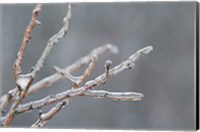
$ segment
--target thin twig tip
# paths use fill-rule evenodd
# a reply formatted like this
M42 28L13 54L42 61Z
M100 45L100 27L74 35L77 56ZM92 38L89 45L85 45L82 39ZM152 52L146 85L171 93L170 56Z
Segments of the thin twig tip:
M144 97L145 96L141 93L137 93L133 99L132 101L142 100Z
M144 95L142 93L138 93L138 97L142 99L143 97L144 99Z
M153 46L148 46L138 51L144 54L148 54L153 50Z

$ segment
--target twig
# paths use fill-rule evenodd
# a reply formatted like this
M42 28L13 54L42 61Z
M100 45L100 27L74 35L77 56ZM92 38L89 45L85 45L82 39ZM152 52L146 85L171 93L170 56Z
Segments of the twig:
M118 53L118 49L117 46L110 44L105 44L105 45L92 50L89 54L76 61L76 62L69 66L64 69L66 71L69 73L73 73L77 71L78 70L83 67L91 61L91 57L92 59L94 56L98 59L100 55L105 54L103 53L109 52L114 54ZM31 86L28 92L28 95L30 95L34 93L36 93L45 88L50 86L56 82L63 78L63 76L57 73L54 74L43 79Z
M73 73L90 62L91 59L94 55L97 58L101 55L107 52L116 53L118 52L118 48L115 46L110 44L106 44L102 46L92 50L89 54L75 62L75 63L65 68L65 72L66 71L69 73ZM46 77L38 82L34 84L30 87L28 92L27 95L30 95L39 92L41 90L50 86L61 79L62 79L62 75L56 73L47 77ZM16 96L18 90L15 88L11 90L6 94L4 95L0 98L0 110L3 111L13 100Z
M97 86L104 83L107 78L106 79L105 73L96 78L96 79L86 82L85 85L77 89L72 89L59 93L55 95L50 95L42 99L36 101L30 102L26 104L20 105L17 109L17 113L29 112L34 109L41 108L47 105L63 100L70 97L78 96L83 95L86 90L92 89ZM123 71L132 67L134 62L140 57L144 54L147 54L147 52L145 52L143 51L148 51L148 54L152 49L154 49L150 46L144 48L141 50L140 50L128 58L129 59L121 63L113 68L109 70L109 77L112 77ZM141 93L137 94L137 96L134 92L133 95L135 94L136 95L135 98L142 98L143 96Z
M62 109L63 109L65 105L67 105L69 104L64 101L63 101L59 103L48 112L44 114L40 114L40 115L39 119L30 127L44 127L52 118L54 116Z
M80 89L71 89L65 92L60 93L55 95L50 95L42 99L35 101L30 102L25 104L19 105L19 107L17 109L16 114L20 114L26 112L30 112L35 109L39 109L45 106L67 98L67 99L71 97L78 96L86 96L96 98L109 98L109 99L121 101L126 100L134 101L136 100L140 100L143 98L143 94L135 92L112 92L101 90L85 90L85 87L81 87Z
M37 19L37 17L41 11L42 5L43 4L40 4L36 5L36 6L33 11L31 20L25 32L21 47L17 55L17 58L14 65L14 76L16 81L18 78L18 76L21 72L21 65L25 52L26 48L28 44L31 39L31 34L35 26L36 26L40 23Z
M92 54L85 57L91 57L91 62L85 71L83 75L84 76L76 77L72 76L70 73L65 70L63 70L57 67L54 67L54 69L62 75L68 78L73 84L74 82L74 87L75 89L79 88L82 83L90 76L91 72L94 67L98 57L100 54L101 48L99 48L94 50L89 54ZM50 120L52 118L61 110L62 109L57 107L57 106L61 106L62 102L68 102L64 104L68 104L71 102L72 96L70 96L66 98L61 102L60 102L47 113L45 114L51 117L50 119L39 119L31 126L34 127L42 127L46 125ZM109 49L111 51L115 53L117 53L117 48L109 44L108 44L104 46ZM61 108L63 108L67 105L62 105L64 106ZM84 59L85 58L81 59L84 60ZM77 63L79 62L78 60ZM73 88L71 89L73 90ZM73 91L71 92L73 93ZM57 108L59 109L56 109ZM52 112L53 111L55 112Z
M4 121L6 122L2 122L3 126L6 127L10 124L13 119L16 112L16 109L18 106L22 101L25 97L28 91L28 90L34 79L36 72L40 70L44 65L44 63L48 55L56 43L58 43L59 40L65 36L68 30L70 18L71 18L71 4L69 4L68 7L68 11L65 18L63 20L64 23L63 26L59 32L49 39L49 40L46 47L45 48L41 56L38 60L34 68L31 73L24 75L20 76L23 78L17 78L16 82L19 89L20 91L21 89L23 90L19 95L19 99L16 100L11 107L10 110L6 116L8 118ZM26 80L26 82L20 80L24 79L24 76L28 76Z
M63 76L69 79L73 84L77 84L82 78L82 76L78 76L78 77L72 75L68 72L56 66L52 67L54 68L54 70Z
M74 88L79 88L82 83L88 78L91 73L91 72L95 65L96 61L97 60L95 56L91 58L91 62L87 68L82 76L76 77L72 75L68 72L62 69L55 66L54 67L54 68L56 71L57 72L63 76L67 78L74 84Z
M151 46L145 47L129 57L126 61L124 61L118 65L111 69L112 62L109 60L105 62L105 73L104 73L92 80L88 81L82 86L81 85L86 81L95 65L98 56L104 52L108 51L117 52L117 48L109 44L105 45L105 46L95 50L87 56L82 58L69 67L63 69L56 67L53 68L58 72L36 83L32 88L31 85L35 77L37 72L43 67L47 57L55 45L62 38L67 34L69 26L69 22L71 17L71 4L68 4L68 10L66 15L63 21L63 27L59 31L59 32L50 38L44 50L30 73L26 74L21 74L21 66L23 58L25 54L26 47L31 39L31 34L35 26L39 26L41 24L37 19L37 17L41 11L42 5L38 4L33 11L31 20L25 32L22 44L18 53L17 58L14 65L14 76L16 83L17 87L9 92L0 99L0 125L5 127L9 126L12 121L16 115L22 113L29 112L35 109L40 109L45 106L53 103L58 102L57 104L46 113L39 113L39 119L31 127L42 127L46 125L58 112L71 102L73 96L86 96L94 98L107 98L120 101L127 100L133 101L137 100L141 100L144 94L132 92L111 92L103 90L93 90L93 88L102 84L105 84L108 79L116 75L121 72L134 67L135 65L135 61L145 54L147 54L154 48ZM38 91L51 85L55 82L64 77L68 78L74 85L71 89L65 91L54 95L50 95L42 99L30 102L25 104L21 104L25 97L28 95L38 92ZM79 69L85 65L90 62L83 75L78 77L73 76L72 73ZM2 115L5 111L5 109L10 102L13 102L7 114L3 118Z
M68 10L66 15L64 19L63 20L63 26L58 33L51 37L48 42L41 56L38 60L32 72L31 71L32 76L35 76L36 72L40 70L44 65L46 59L48 55L51 51L55 44L59 42L59 40L65 36L67 34L69 26L69 22L71 17L71 4L68 4Z
M82 94L78 96L86 96L94 98L108 98L117 101L128 101L126 100L132 101L141 100L143 96L143 94L134 92L110 92L102 90L87 90ZM59 111L69 104L71 100L68 99L70 98L68 98L61 102L60 102L48 112L46 114L42 114L40 117L31 127L44 127ZM34 109L33 106L32 109Z
M31 32L32 32L34 27L39 25L37 24L41 23L37 20L37 17L39 14L41 10L42 6L42 4L37 4L33 11L31 20L28 26L24 35L23 41L20 49L18 53L17 58L14 65L14 76L16 83L20 82L17 80L22 78L20 76L19 78L19 74L21 73L21 66L22 60L24 56L27 45L31 38ZM13 104L10 109L10 110L7 115L7 119L6 122L2 123L4 126L8 126L13 119L14 117L15 110L17 107L21 102L24 98L26 94L28 89L33 81L33 79L31 75L27 83L26 81L26 85L25 87L23 84L24 90L23 92L19 91L19 95L18 98ZM21 89L21 88L19 84L17 84L17 87L20 91ZM12 97L11 95L10 97ZM7 99L9 99L8 97Z
M93 56L91 59L91 61L89 65L82 76L78 77L75 77L73 76L69 73L57 67L54 67L55 70L59 73L67 78L74 83L74 89L75 89L79 88L84 81L90 76L91 72L94 67L97 60L96 56ZM50 120L54 116L63 108L67 105L62 105L63 103L69 105L70 101L71 103L72 97L69 97L65 99L61 102L60 102L48 112L45 115L46 118L40 118L31 126L34 127L39 127L43 126L42 127L47 124ZM60 107L61 106L63 107Z
M107 98L118 101L124 101L128 100L132 101L141 100L143 98L143 94L134 92L111 92L103 90L85 90L87 91L83 92L83 94L79 96L87 96L95 98Z
M112 62L111 60L107 60L105 63L105 68L106 78L110 77L109 76L109 72Z
M81 80L76 84L75 83L74 88L78 88L82 85L84 81L86 81L91 74L92 71L96 63L97 59L94 55L91 60L91 62L88 67L85 71L83 75Z

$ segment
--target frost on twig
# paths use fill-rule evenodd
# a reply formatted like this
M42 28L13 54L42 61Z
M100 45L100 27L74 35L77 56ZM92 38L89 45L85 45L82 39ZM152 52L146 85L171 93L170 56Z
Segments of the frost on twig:
M74 88L78 88L82 85L80 84L84 84L82 83L87 80L87 79L90 75L96 63L97 59L97 57L93 56L91 59L91 61L89 65L85 71L81 79L78 83L74 85Z
M114 100L123 101L128 100L133 101L140 100L143 98L143 94L139 93L131 92L125 92L121 93L104 91L98 91L90 90L97 86L101 84L104 84L109 77L112 77L125 70L133 68L135 61L141 57L142 55L147 54L154 49L153 48L152 46L148 46L138 51L134 54L132 55L125 61L111 69L110 68L112 62L110 60L105 62L105 69L106 69L105 73L97 77L96 79L86 82L85 85L77 89L76 87L73 88L64 92L54 95L56 96L51 96L51 98L50 100L43 98L44 102L42 102L39 100L37 101L43 104L39 107L43 107L43 105L47 105L58 101L67 101L68 103L68 105L72 98L74 96L84 96L82 95L98 98L109 98ZM66 75L65 71L57 67L54 67L57 72L64 76L65 76L73 82L75 82L71 80L71 77L75 78L70 74L68 74ZM45 123L43 120L39 119L31 126L38 127L40 127L46 125L48 120L50 119L45 120ZM54 107L47 113L48 116L46 117L52 117L62 109L60 108L61 109L56 109L56 111L53 110L58 107ZM58 105L62 103L58 103L57 105ZM51 113L51 111L53 111L55 112ZM35 125L35 124L39 124L40 125ZM90 64L89 68L91 66ZM47 101L46 103L45 100ZM30 107L25 107L28 108Z
M26 112L30 112L35 109L39 109L47 105L54 103L58 101L64 100L64 99L76 96L83 96L95 98L106 98L119 101L128 100L133 101L140 100L144 97L142 93L132 92L112 92L101 90L85 90L85 87L81 87L80 89L72 89L68 90L65 92L59 93L55 95L50 95L42 99L34 101L24 104L20 105L17 109L16 113L18 114Z
M79 83L82 78L82 76L76 77L72 75L68 72L56 66L54 66L54 70L60 74L68 79L74 84L78 84L78 81Z
M26 46L27 46L28 40L27 43L23 44L22 45L23 48L20 49L19 55L14 68L16 79L17 86L19 90L19 97L18 98L13 104L10 109L7 115L6 116L7 118L1 124L4 126L8 126L13 119L16 111L16 109L18 106L22 101L24 99L29 88L32 83L36 73L38 71L42 68L48 55L56 43L58 43L59 40L65 36L68 30L70 18L71 18L71 4L69 4L68 7L68 11L65 18L63 20L64 23L62 28L61 29L57 34L50 38L41 56L37 62L34 68L31 73L24 75L20 78L18 77L21 61L22 63L22 58L24 54ZM33 11L33 16L31 20L32 22L33 20L33 24L30 24L30 32L32 31L31 28L32 28L40 23L37 20L36 22L36 17L40 11L41 5L39 4ZM28 31L25 33L25 37L27 34L29 38L30 33ZM28 75L29 75L29 79L28 79L24 77ZM21 56L20 54L21 52L22 54ZM20 90L24 90L22 91L21 92Z
M67 33L69 27L69 23L71 16L71 4L68 4L68 10L66 15L63 20L63 26L58 33L51 37L48 42L41 56L38 60L34 68L33 69L32 73L31 71L32 76L35 76L36 72L40 70L44 65L46 59L48 55L51 51L55 44L59 42L60 39L64 37Z
M143 94L134 92L110 92L102 90L87 90L82 94L78 96L85 96L95 98L106 98L117 101L128 101L126 100L132 101L141 100L143 98ZM53 117L54 116L63 108L68 105L69 105L70 101L70 100L66 99L65 100L59 103L48 112L44 114L41 114L40 118L30 127L42 127L46 125Z
M93 57L99 58L99 56L107 52L114 53L115 55L118 51L118 48L114 45L110 44L106 44L102 46L92 50L89 54L76 61L76 62L69 66L64 69L65 71L69 73L73 73L75 72L90 62ZM41 90L50 86L61 79L62 79L62 75L56 73L47 77L46 77L38 82L34 84L30 87L28 92L27 95L30 95L38 92ZM3 111L13 100L16 96L18 90L15 88L11 90L6 94L4 95L0 98L0 110Z
M91 59L91 61L89 65L86 69L83 75L79 77L75 77L73 76L69 73L57 67L54 67L55 70L62 75L69 79L74 85L74 88L73 86L72 90L74 89L78 89L85 80L87 80L87 79L90 75L92 71L92 70L94 67L97 60L97 56L93 56ZM45 115L46 118L40 118L31 126L34 127L40 127L46 125L50 120L54 116L63 108L71 102L72 98L72 96L70 96L66 98L60 103L60 102L48 112Z
M118 65L114 67L110 65L112 65L112 61L108 59L105 63L105 72L93 79L89 81L85 82L91 74L94 67L99 56L107 52L115 53L119 52L116 46L109 44L107 44L91 51L89 54L64 69L54 66L56 73L50 76L46 77L33 85L32 84L37 72L41 70L49 54L55 45L62 38L67 34L69 26L69 22L71 17L71 4L68 4L68 10L66 15L63 21L63 25L59 32L50 38L44 50L30 73L25 74L21 74L21 65L25 52L25 50L31 38L31 33L35 26L39 26L42 24L36 19L41 10L42 5L38 4L33 11L32 17L30 22L24 35L22 45L18 53L17 58L14 65L14 75L16 82L17 87L11 90L0 98L0 124L5 127L10 125L15 116L22 113L26 113L36 109L41 109L45 106L49 105L53 103L58 103L47 112L45 113L39 112L39 119L31 127L44 127L57 113L71 102L73 97L78 96L84 96L92 98L107 98L112 100L121 101L133 101L140 100L144 97L142 93L130 92L113 92L102 90L94 90L94 88L107 82L109 78L110 78L128 69L132 69L135 65L135 61L145 54L147 54L154 49L152 46L148 46L142 49L138 50L135 54L131 55L128 59L122 62ZM57 94L49 95L44 98L24 104L21 104L25 97L32 94L36 93L41 90L50 86L56 82L64 77L68 79L73 83L73 87ZM79 76L74 76L73 73L83 67L88 64L83 75ZM7 114L5 110L10 103L12 103L10 108ZM1 116L6 115L3 117Z
M96 61L97 60L95 56L94 55L91 59L91 61L89 65L82 76L76 77L72 75L68 72L62 69L55 66L54 67L54 68L56 71L57 72L63 76L67 78L74 84L74 88L79 88L82 83L88 78L91 73L91 72L95 65Z
M36 128L41 127L42 127L46 125L57 112L58 112L63 108L64 108L65 105L67 105L67 102L63 101L59 103L48 112L43 114L44 113L40 113L39 118L31 127L38 127Z
M130 92L111 92L103 90L87 90L80 96L86 96L96 98L107 98L118 101L124 101L128 100L132 101L141 100L143 98L143 94L142 93Z
M41 108L47 105L63 100L70 97L79 96L84 96L84 92L87 90L90 90L99 85L104 83L108 78L107 79L104 72L103 74L97 77L93 80L87 81L84 86L80 87L81 88L75 89L73 88L57 94L48 96L42 99L34 101L31 102L26 104L20 105L18 109L17 108L17 113L30 112L31 110ZM137 52L134 54L125 61L121 63L113 68L109 70L109 77L112 77L123 71L127 69L130 69L131 63L134 63L137 59L134 58L136 57L132 57L139 53L140 55L141 53L142 52ZM134 93L130 95L134 95L135 100L139 99L143 98L143 94L139 93L138 94ZM95 94L90 92L85 94L85 96L89 96L89 95L90 93L93 95ZM134 100L133 98L128 98L126 99ZM149 51L153 49L150 46ZM141 55L137 56L137 58L141 57ZM111 92L107 92L111 95L114 95L109 93ZM123 95L127 95L125 94L120 94ZM111 97L110 95L108 98ZM114 94L115 96L117 95L115 94ZM143 51L142 49L141 51ZM31 108L33 109L30 109Z
M36 26L40 23L37 19L37 17L41 11L42 5L43 4L38 4L33 11L31 20L25 32L21 47L17 55L17 58L14 65L14 76L16 81L18 78L18 76L21 72L21 66L22 60L24 56L26 48L28 44L31 39L31 34L35 26Z
M8 126L13 119L14 117L15 110L17 107L21 102L24 98L27 92L27 91L31 84L33 80L34 79L30 76L29 80L25 79L26 80L25 85L24 84L21 88L19 83L18 85L17 83L19 82L18 79L22 79L19 76L19 75L21 72L21 65L25 52L27 46L31 38L31 34L33 30L33 28L37 25L39 21L37 20L37 16L38 16L41 10L42 6L42 4L37 4L33 11L31 20L25 32L21 47L17 55L17 58L14 65L14 77L16 81L17 86L19 93L17 100L13 103L9 111L6 116L8 118L4 121L6 122L1 123L1 125ZM7 103L3 102L2 101L3 105L1 105L1 111L3 110L6 104ZM20 91L22 87L23 90L25 90L22 92ZM14 93L17 94L17 93L18 92ZM2 113L1 114L2 116Z
M76 62L69 66L64 69L67 72L71 74L72 73L76 72L78 70L83 67L90 62L94 55L97 60L101 54L102 56L105 53L109 52L114 54L118 53L118 47L114 45L110 44L106 44L104 45L94 49L87 55L76 61ZM56 73L50 76L46 77L38 82L31 86L29 91L28 94L28 95L39 92L41 90L50 86L56 82L63 78L64 77L60 74Z

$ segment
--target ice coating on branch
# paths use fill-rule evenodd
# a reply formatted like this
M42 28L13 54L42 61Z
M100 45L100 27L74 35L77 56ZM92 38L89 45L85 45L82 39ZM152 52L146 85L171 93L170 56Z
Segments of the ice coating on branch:
M145 54L149 54L153 49L153 47L152 46L148 46L138 51L139 52Z

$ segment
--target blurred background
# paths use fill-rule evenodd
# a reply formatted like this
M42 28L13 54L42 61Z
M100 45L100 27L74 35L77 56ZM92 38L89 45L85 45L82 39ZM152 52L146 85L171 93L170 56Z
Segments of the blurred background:
M195 98L194 71L195 27L195 10L196 2L131 2L127 3L77 3L73 8L68 35L60 41L55 47L47 59L46 65L37 75L35 82L45 77L54 73L53 66L57 66L63 68L71 64L95 48L103 45L109 43L117 45L119 49L119 53L115 55L107 53L101 56L89 80L104 72L104 62L108 59L112 60L114 66L126 59L132 54L143 47L150 45L154 46L154 51L138 60L135 69L123 72L112 78L104 85L96 88L119 92L127 91L140 92L144 94L144 100L132 102L130 101L114 101L107 99L94 99L86 97L77 97L72 100L71 104L57 114L46 127L51 128L76 128L99 129L126 129L159 130L191 130L195 129ZM1 95L15 87L13 72L13 66L16 56L21 44L24 32L30 20L34 4L15 4L11 5L0 5L0 16L1 66L0 71ZM35 28L32 34L32 39L26 51L25 57L22 64L22 69L24 73L28 72L31 66L35 65L36 61L40 56L49 38L60 30L62 26L62 20L66 13L67 9L67 4L45 4L38 19L42 24L40 28ZM42 91L27 98L25 102L42 98L50 94L64 91L72 86L68 80L61 80L50 87ZM10 127L28 127L38 119L38 110L33 111L35 112L20 115L15 118ZM54 104L43 109L43 112L47 112ZM83 69L74 75L82 75Z

